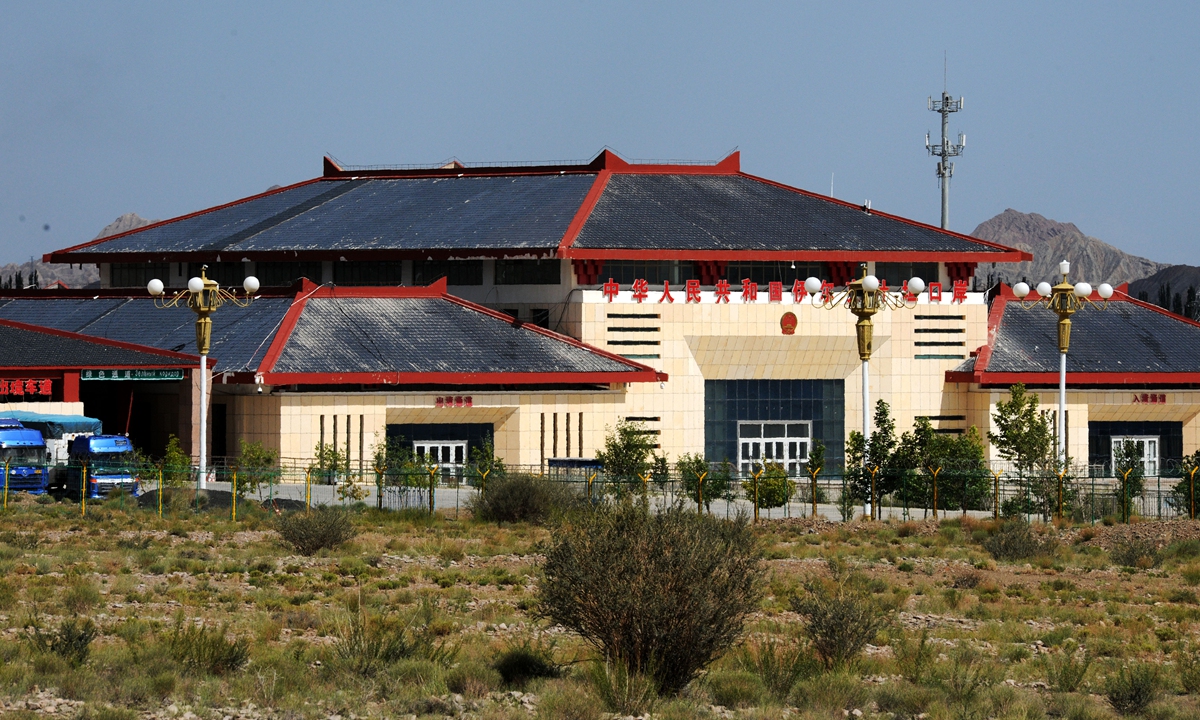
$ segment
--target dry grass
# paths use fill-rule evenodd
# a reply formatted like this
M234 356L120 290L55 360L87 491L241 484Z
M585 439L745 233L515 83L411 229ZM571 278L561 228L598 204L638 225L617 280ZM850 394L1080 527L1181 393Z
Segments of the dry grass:
M540 543L551 537L547 528L363 511L352 514L356 537L341 546L305 557L280 540L267 515L250 513L233 524L220 514L194 514L182 507L173 518L97 502L80 518L77 505L11 502L0 523L0 717L47 717L28 703L71 709L60 717L113 717L106 708L122 708L122 718L158 718L171 703L200 715L240 716L249 702L265 717L406 716L597 718L600 705L653 703L655 718L702 717L718 702L739 706L746 717L812 717L842 716L842 711L884 709L896 717L1117 717L1104 692L1121 690L1121 668L1159 668L1163 694L1146 712L1155 717L1200 717L1194 671L1200 639L1199 561L1193 546L1200 524L1174 523L1157 567L1120 567L1109 555L1121 528L1047 528L1057 539L1052 553L1014 561L995 560L980 543L998 529L988 522L839 523L765 522L755 530L769 559L770 589L746 627L745 646L725 655L678 698L658 698L617 672L597 673L596 657L577 639L534 618ZM828 674L808 659L800 617L791 611L791 598L808 582L827 580L829 557L838 557L860 578L858 587L895 616L852 665ZM177 621L205 628L209 641L248 647L248 662L205 667L171 650ZM496 664L506 651L523 646L549 648L564 677L527 679L524 687L506 686ZM36 620L43 633L58 632L68 618L92 620L98 632L82 661L57 654L26 629ZM386 642L404 637L404 648L371 650L369 673L347 648L356 621ZM1063 672L1088 661L1077 685Z

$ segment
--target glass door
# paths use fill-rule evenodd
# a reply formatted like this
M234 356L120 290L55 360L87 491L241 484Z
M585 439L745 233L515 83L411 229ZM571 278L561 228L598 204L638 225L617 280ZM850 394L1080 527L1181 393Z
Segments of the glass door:
M790 476L799 474L807 460L811 433L811 423L806 421L779 421L775 422L739 422L739 468L742 475L751 475L767 462L782 465Z
M1137 451L1141 457L1143 468L1143 472L1146 477L1154 477L1159 475L1159 436L1112 436L1112 466L1115 470L1118 464L1117 459L1117 453L1126 441L1132 442L1137 446Z
M467 455L467 441L415 441L414 446L414 451L420 464L435 465L442 469L444 474L460 474L466 463Z

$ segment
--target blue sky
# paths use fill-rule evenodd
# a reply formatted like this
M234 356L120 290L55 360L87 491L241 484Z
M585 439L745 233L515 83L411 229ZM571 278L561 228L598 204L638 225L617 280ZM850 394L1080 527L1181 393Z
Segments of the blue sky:
M964 232L1009 207L1075 223L1086 233L1157 261L1200 264L1198 190L1200 94L1200 5L1193 3L591 3L2 3L0 7L0 261L12 261L87 240L122 212L168 218L318 175L325 152L348 164L431 163L455 156L465 161L588 159L607 144L627 158L716 160L737 146L746 172L826 193L833 175L836 196L923 221L938 223L939 199L933 161L925 154L924 134L939 127L925 100L943 87L943 52L949 55L949 91L966 97L966 110L952 117L951 130L968 134L967 150L957 163L951 198L951 228Z

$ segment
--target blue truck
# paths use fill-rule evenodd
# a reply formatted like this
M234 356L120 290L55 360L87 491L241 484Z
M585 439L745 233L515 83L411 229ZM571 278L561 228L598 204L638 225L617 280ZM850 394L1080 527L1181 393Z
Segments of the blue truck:
M42 494L47 491L49 478L48 468L50 459L44 437L39 430L26 427L17 419L5 417L0 419L0 462L4 463L0 469L7 492L26 492L32 494Z
M132 444L127 437L116 435L75 436L70 442L68 463L60 477L67 494L77 497L85 486L88 499L102 498L119 489L132 496L138 496L140 492Z

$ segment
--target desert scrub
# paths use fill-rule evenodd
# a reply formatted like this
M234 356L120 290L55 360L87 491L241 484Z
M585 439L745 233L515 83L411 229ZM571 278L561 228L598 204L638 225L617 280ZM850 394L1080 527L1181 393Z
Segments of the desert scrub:
M1030 524L1022 520L1018 519L1005 521L997 532L984 540L982 546L997 560L1023 560L1052 553L1056 544L1052 539L1042 540L1036 537Z
M1136 715L1141 714L1162 695L1164 685L1158 666L1147 663L1133 663L1110 673L1105 681L1104 692L1110 704L1120 715Z
M177 617L172 629L166 634L165 643L171 656L176 662L193 672L215 675L227 675L239 670L249 661L249 644L245 639L237 638L231 640L227 638L227 626L207 627Z
M53 631L45 631L36 619L26 628L26 637L32 648L39 652L52 654L61 658L73 667L81 666L88 659L93 641L99 633L98 629L90 619L69 617L61 621L57 629Z
M779 703L786 702L790 692L797 682L819 674L823 668L809 647L797 642L790 643L771 638L746 643L738 652L736 664L741 670L755 674L760 679L767 692Z
M522 689L532 680L542 678L560 678L564 669L553 659L554 649L553 644L528 639L511 645L498 654L493 664L506 686Z
M625 669L628 676L651 675L659 693L675 694L741 635L746 616L758 608L762 593L764 570L754 535L744 517L730 522L676 506L655 514L629 502L583 513L556 528L546 550L537 608L542 616L577 632L604 657Z
M312 555L322 549L332 549L351 539L357 534L350 514L346 511L338 508L320 507L314 509L287 513L281 516L275 526L281 538L302 555Z
M524 522L540 524L585 502L571 484L523 473L492 476L478 493L467 502L467 508L477 520L500 523L511 523Z
M832 579L811 578L804 583L803 590L791 598L791 608L805 619L804 629L814 650L828 669L843 667L855 658L874 637L891 622L891 612L883 607L864 586L865 581L862 577L848 571L841 561L832 558L827 562Z
M1159 550L1154 540L1137 538L1128 536L1118 540L1110 551L1110 558L1114 564L1124 567L1143 569L1148 569L1156 567L1162 562L1162 554Z

